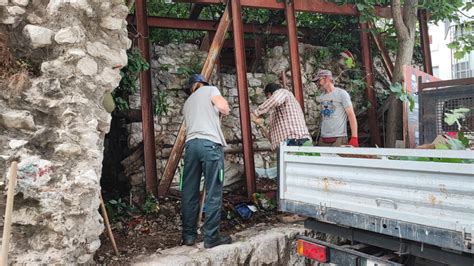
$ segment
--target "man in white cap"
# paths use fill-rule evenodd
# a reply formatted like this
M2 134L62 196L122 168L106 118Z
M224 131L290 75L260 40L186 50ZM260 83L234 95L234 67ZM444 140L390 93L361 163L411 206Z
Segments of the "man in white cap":
M332 72L328 70L320 70L312 80L323 90L322 94L316 98L317 102L320 104L321 126L321 132L318 144L320 146L330 146L335 147L348 144L354 147L359 147L358 136L358 127L356 118L352 103L349 94L344 90L334 86ZM348 143L347 138L347 121L349 121L351 132L351 137Z

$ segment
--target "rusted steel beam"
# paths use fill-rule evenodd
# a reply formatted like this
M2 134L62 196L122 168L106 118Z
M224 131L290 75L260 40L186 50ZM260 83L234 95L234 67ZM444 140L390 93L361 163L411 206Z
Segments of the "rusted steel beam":
M241 127L242 143L244 159L244 168L246 177L247 191L248 198L251 199L253 194L256 192L256 185L254 161L251 134L250 112L249 105L248 94L245 51L240 0L231 0L232 19L233 31L233 36L235 47L235 56L238 92L239 110Z
M301 71L299 55L298 47L297 30L295 12L294 4L294 0L285 0L285 12L287 24L288 34L288 41L290 57L291 65L292 81L292 85L295 97L299 103L304 113L304 99L302 87Z
M368 26L372 35L372 38L378 49L382 57L382 60L384 68L390 80L392 80L393 76L393 72L394 66L392 61L387 50L382 41L379 34L376 32L374 26L370 23L368 23Z
M144 147L144 162L146 186L147 193L152 193L156 198L157 194L157 177L156 160L155 145L154 124L152 108L152 101L151 78L150 71L148 70L140 73L140 95L142 115L142 131ZM138 34L139 32L138 46L145 61L150 62L149 42L149 34L147 20L147 8L145 0L137 0L135 4L136 8L137 21L136 22Z
M186 127L184 121L180 127L175 143L170 153L170 155L165 167L158 190L159 197L162 198L166 196L172 181L184 149L186 134ZM201 74L209 80L217 58L224 42L226 32L227 32L230 25L229 7L227 7L221 18L215 35L211 44L210 49L203 67Z
M338 5L335 3L327 2L323 0L294 0L295 7L295 11L300 12L307 12L327 14L347 15L358 16L359 14L355 5L351 4ZM268 0L241 0L241 7L259 8L278 9L285 9L284 1ZM380 17L391 18L391 11L390 7L375 6L375 14ZM185 2L199 4L220 4L224 1L220 0L178 0L178 2Z
M422 51L423 59L424 71L429 74L433 75L432 61L431 57L430 44L428 28L427 22L428 20L428 16L426 10L419 10L418 13L418 17L420 30Z
M284 70L282 70L280 74L280 84L285 88L287 87L286 74Z
M421 84L418 88L420 93L423 89L430 88L446 87L453 86L461 86L470 85L474 84L474 77L470 78L457 79L449 80L433 81L427 82L421 83Z
M218 21L208 20L185 19L162 17L152 16L148 16L148 23L149 27L177 29L195 30L202 31L216 31L217 29ZM287 28L283 26L274 26L268 27L268 25L260 24L244 24L243 29L245 33L269 34L286 35L287 33ZM299 28L298 30L305 35L309 35L311 31L307 28ZM126 18L129 23L133 23L134 16L130 15ZM230 31L233 29L229 29Z
M370 102L370 106L368 110L369 127L371 139L371 145L374 146L376 145L380 147L381 145L381 141L379 131L379 127L376 110L377 110L377 104L376 97L374 89L374 82L373 67L372 58L370 52L370 47L367 23L360 23L360 36L362 52L362 57L363 65L365 73L365 80L367 85L366 89L366 93L368 101Z

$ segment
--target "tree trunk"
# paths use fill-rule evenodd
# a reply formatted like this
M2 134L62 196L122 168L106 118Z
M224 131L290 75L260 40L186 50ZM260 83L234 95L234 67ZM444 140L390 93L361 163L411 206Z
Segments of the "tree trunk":
M403 86L403 67L411 64L415 42L418 0L405 0L403 8L402 8L400 0L392 0L392 14L399 44L393 75L393 83L400 82ZM387 122L386 147L395 147L396 140L403 139L403 119L402 102L392 93L388 99L389 103Z

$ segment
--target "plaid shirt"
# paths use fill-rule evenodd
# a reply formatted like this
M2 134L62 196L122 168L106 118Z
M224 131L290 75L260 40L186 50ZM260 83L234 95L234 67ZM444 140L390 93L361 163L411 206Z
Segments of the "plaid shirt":
M270 140L273 150L283 141L289 139L299 139L306 138L311 139L301 107L291 92L286 89L279 89L274 92L271 97L270 97L256 109L254 113L258 116L270 112L269 127Z

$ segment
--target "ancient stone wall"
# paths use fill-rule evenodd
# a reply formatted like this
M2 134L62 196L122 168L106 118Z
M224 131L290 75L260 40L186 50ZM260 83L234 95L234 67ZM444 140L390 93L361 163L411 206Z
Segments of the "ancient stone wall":
M100 245L99 236L104 228L102 218L98 211L104 136L109 130L111 116L102 106L103 95L117 87L120 80L119 70L127 63L126 49L132 44L127 36L126 21L128 10L121 0L0 0L0 19L3 53L10 52L14 68L19 64L26 65L23 72L5 76L0 81L0 174L4 179L11 161L19 161L18 179L13 216L13 228L9 257L10 263L27 264L70 264L91 262L94 253Z

